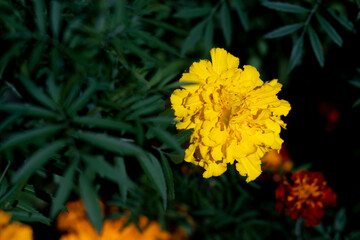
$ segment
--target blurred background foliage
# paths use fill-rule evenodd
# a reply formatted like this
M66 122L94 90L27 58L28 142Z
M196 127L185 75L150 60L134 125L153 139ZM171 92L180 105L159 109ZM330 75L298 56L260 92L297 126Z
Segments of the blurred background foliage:
M101 229L103 219L98 199L130 211L132 222L141 214L158 220L165 230L181 225L193 239L262 239L273 237L284 239L357 239L360 233L355 226L360 214L359 191L356 187L358 169L353 166L360 156L359 133L359 40L360 0L337 1L305 0L283 1L251 1L237 0L221 1L97 0L53 1L37 0L2 0L0 4L1 53L0 58L0 185L0 208L12 213L14 219L33 223L36 239L42 239L43 233L56 237L52 222L68 200L82 197L89 219L97 230ZM301 221L296 222L274 211L274 182L261 179L247 185L233 169L217 178L203 179L198 169L183 161L183 147L192 131L176 132L173 123L173 113L169 105L169 97L172 91L181 85L176 81L192 62L208 57L211 47L223 47L240 59L240 65L248 64L257 67L263 80L277 78L285 85L280 97L289 100L293 108L286 120L288 127L283 136L296 169L308 168L323 172L338 195L338 207L330 210L319 227L306 229Z

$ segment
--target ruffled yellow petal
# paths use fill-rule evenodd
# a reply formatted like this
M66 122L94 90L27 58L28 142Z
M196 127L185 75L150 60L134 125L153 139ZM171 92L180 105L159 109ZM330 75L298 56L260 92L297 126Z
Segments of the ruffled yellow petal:
M193 64L189 69L189 73L184 73L180 81L196 82L198 84L191 86L183 86L181 90L175 90L171 99L172 107L175 112L175 118L178 122L176 126L179 130L193 128L194 132L190 140L189 146L185 153L185 160L205 168L204 177L218 176L226 170L228 163L232 164L236 161L236 167L240 174L247 177L247 181L253 180L261 173L260 160L266 152L276 149L280 149L283 141L280 137L280 130L286 126L280 116L286 116L291 108L287 101L278 99L277 94L281 89L282 85L276 79L265 83L260 79L260 75L256 68L246 65L243 70L238 67L240 60L219 47L210 51L212 62L205 60Z
M215 72L220 75L230 69L235 69L238 67L239 63L239 59L230 54L225 50L221 48L214 48L210 50L210 52L212 60L212 66Z
M208 178L214 176L218 176L225 172L227 170L227 166L222 164L219 164L212 162L210 163L209 163L205 169L205 173L204 171L203 176L204 178Z

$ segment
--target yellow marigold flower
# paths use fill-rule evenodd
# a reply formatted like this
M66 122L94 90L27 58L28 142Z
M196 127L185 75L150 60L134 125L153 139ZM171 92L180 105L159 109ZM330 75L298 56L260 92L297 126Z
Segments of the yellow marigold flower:
M282 115L286 116L291 108L289 103L284 100L279 100L276 94L280 91L282 86L276 79L264 83L260 78L259 72L253 67L245 64L244 69L238 68L240 60L223 49L214 47L210 52L212 61L202 60L191 65L189 71L182 75L180 82L192 82L197 84L184 86L180 89L175 90L171 96L171 103L174 110L177 129L194 129L189 146L185 152L185 161L201 166L205 169L204 178L221 175L227 168L227 164L232 164L237 161L236 168L242 176L247 176L247 182L257 179L261 172L261 158L265 153L274 149L279 150L283 141L279 136L281 127L285 128L286 124L280 119Z
M11 214L6 213L0 209L0 240L17 240L21 239L22 240L32 240L33 238L33 231L31 227L27 225L22 224L18 222L9 223L9 222L11 218Z

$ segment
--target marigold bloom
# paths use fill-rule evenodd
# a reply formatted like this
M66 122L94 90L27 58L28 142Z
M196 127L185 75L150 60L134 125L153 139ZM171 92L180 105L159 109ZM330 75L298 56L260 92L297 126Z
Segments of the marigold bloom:
M323 175L321 172L311 172L303 169L302 171L293 173L291 178L292 184L285 179L278 187L275 194L278 201L276 208L280 213L284 211L293 219L304 218L306 226L318 225L325 213L324 208L329 205L335 206L337 197L330 187L328 187Z
M292 160L291 160L289 155L285 146L283 145L280 151L275 150L269 151L271 152L266 153L262 160L263 165L262 169L263 171L267 171L271 173L274 181L278 182L281 180L281 176L290 172L292 168L293 164Z
M11 218L11 214L6 213L0 209L0 240L20 240L18 239L25 240L32 240L33 238L33 231L31 227L27 225L22 224L18 222L14 222L10 223L9 222Z
M178 235L173 235L168 232L162 230L158 222L154 221L149 222L146 216L140 216L138 222L142 231L141 233L133 222L124 228L123 229L124 224L128 221L128 217L124 216L116 219L105 220L103 224L101 234L99 235L86 217L84 206L80 200L78 201L68 202L66 206L69 212L70 213L62 212L60 213L57 219L57 227L59 230L67 232L67 234L61 236L60 240L116 240L120 239L135 240L174 240L179 239Z
M201 166L205 169L204 178L221 175L227 168L227 164L232 164L237 161L236 168L242 176L247 176L248 182L257 178L261 172L261 158L265 153L275 149L280 149L283 141L279 136L281 127L285 128L285 124L281 119L282 115L287 115L291 107L287 101L278 99L276 94L280 91L282 86L276 79L265 83L260 79L258 71L253 66L245 65L243 70L239 68L239 59L228 53L223 49L215 48L210 51L212 62L205 60L191 64L189 72L183 74L179 82L192 82L197 84L184 86L180 89L175 90L171 96L171 103L174 110L177 129L194 129L189 146L185 152L185 161Z

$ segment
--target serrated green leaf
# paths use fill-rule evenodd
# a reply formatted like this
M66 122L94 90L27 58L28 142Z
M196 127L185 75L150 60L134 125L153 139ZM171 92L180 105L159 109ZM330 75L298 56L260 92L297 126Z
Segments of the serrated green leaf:
M59 140L47 145L40 149L30 156L28 160L24 162L24 164L15 173L12 177L11 182L14 183L20 182L30 177L36 170L40 168L56 153L66 145L66 141L64 140Z
M249 30L249 22L248 15L247 13L243 11L243 2L240 0L236 0L235 3L235 8L237 12L238 16L243 27L246 32Z
M269 39L273 38L277 38L285 36L295 32L304 26L304 23L295 23L297 24L292 24L283 26L272 31L264 35L264 38L268 38Z
M209 14L211 10L211 8L207 6L203 6L205 7L191 8L185 8L180 10L176 13L174 15L175 18L182 18L187 19L199 17L205 16Z
M54 199L50 209L50 217L52 218L56 217L56 216L60 210L64 208L66 202L70 194L73 187L74 181L75 172L78 162L79 161L75 161L71 163L71 164L67 169L59 185Z
M168 132L160 128L156 127L150 127L150 130L154 133L155 137L159 139L161 141L166 145L179 153L183 153L184 151L181 146L178 142L176 138Z
M184 41L183 46L182 44L181 54L184 55L198 43L201 38L206 22L205 20L197 24L189 33L187 37Z
M85 142L87 142L99 148L116 153L122 155L136 156L142 153L143 151L141 148L133 144L132 143L119 138L116 138L112 136L105 134L101 134L88 131L80 131L75 135L81 140Z
M155 186L160 195L163 200L163 204L165 210L166 209L167 203L167 189L165 180L163 172L161 166L158 161L152 154L148 153L145 153L138 155L137 158L146 175Z
M27 76L21 75L19 76L20 80L25 87L27 91L31 94L33 98L43 105L50 108L51 109L56 109L56 106L52 99L47 96L42 89L35 85L32 80L30 80Z
M210 50L213 46L214 30L214 24L212 19L209 19L208 23L207 24L205 29L204 42L204 50L206 53L210 51Z
M115 130L123 132L128 132L135 133L136 131L133 126L127 123L121 121L109 119L100 118L92 117L75 117L73 120L74 123L81 125L86 125L90 127L93 127L103 129Z
M98 233L99 234L101 233L102 225L102 212L96 192L91 180L87 177L86 173L82 172L81 171L79 178L79 185L80 195L85 207L86 213L90 221Z
M323 29L328 35L332 40L334 42L339 46L341 47L343 42L342 38L340 36L328 21L319 14L316 14L316 17L319 23Z
M342 25L348 30L353 32L356 33L356 29L354 28L354 24L346 18L343 14L339 13L334 9L333 8L329 8L327 9L330 14Z
M59 131L64 128L64 125L51 125L46 127L38 128L33 130L29 130L21 133L16 133L8 138L8 140L7 140L0 145L0 152L18 145L23 145L35 140L37 138L44 138L51 134L53 134Z
M0 104L0 112L4 112L17 113L29 116L45 118L57 118L58 116L57 114L44 108L28 104L8 103L10 104Z
M88 87L79 97L79 98L75 100L75 102L71 104L68 110L68 112L71 116L72 115L83 108L85 104L89 101L92 96L93 98L93 96L97 89L97 81L93 79L91 79Z
M45 5L43 0L32 0L34 1L35 13L36 22L38 27L39 32L42 34L46 34L46 24L45 9Z
M220 20L221 26L226 43L227 46L230 46L232 38L232 29L231 18L230 14L226 1L223 1L223 3L220 10Z
M304 35L302 34L297 40L294 45L292 49L289 61L289 72L291 72L296 65L300 62L302 56L303 48L303 43Z
M266 1L268 2L263 2L262 5L268 8L273 9L279 11L291 13L306 13L310 11L310 10L301 6L294 4L283 2L274 2Z
M324 57L322 48L320 40L319 40L318 36L311 26L308 27L308 32L310 40L311 45L314 53L321 67L325 66L324 65Z

